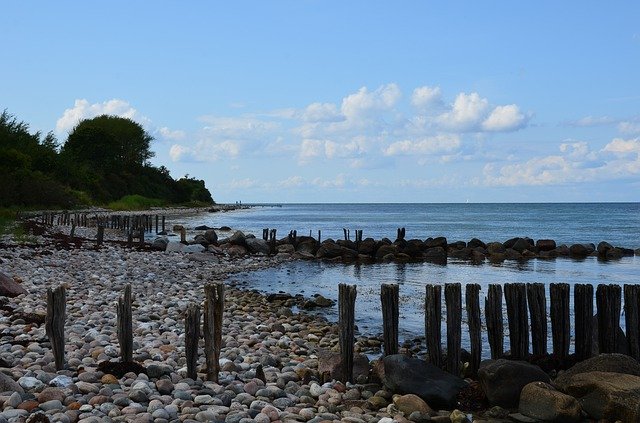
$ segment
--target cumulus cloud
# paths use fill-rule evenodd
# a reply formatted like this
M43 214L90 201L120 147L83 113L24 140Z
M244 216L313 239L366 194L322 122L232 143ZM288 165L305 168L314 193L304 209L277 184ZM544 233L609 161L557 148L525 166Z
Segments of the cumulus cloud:
M489 115L487 119L482 122L482 129L489 131L512 131L520 128L525 124L526 120L525 116L520 111L517 105L511 104L512 105L501 106L497 106Z
M567 122L569 126L580 127L589 127L607 125L612 124L617 121L611 117L607 116L587 116L576 120Z
M65 110L62 116L56 121L56 131L58 134L69 133L82 119L88 119L102 115L109 115L118 116L135 120L140 123L149 123L148 119L142 116L126 101L119 99L113 99L100 103L95 103L91 104L87 99L76 99L73 107Z
M623 121L618 124L618 130L622 133L626 135L633 135L640 134L640 122L628 121Z
M442 114L438 117L438 121L444 126L454 130L463 131L474 130L478 124L486 115L489 108L489 103L487 99L481 97L476 93L467 94L465 93L460 93L457 96L450 110Z
M160 136L161 137L168 140L179 141L180 141L186 138L186 134L184 131L178 130L172 130L167 127L162 127L157 130L157 131Z
M441 92L440 87L435 87L423 86L414 89L411 99L412 104L416 107L422 109L427 109L438 105L442 103Z
M450 152L458 149L461 143L459 135L447 134L445 135L439 135L418 140L405 140L392 143L384 150L384 154L388 156L401 155L427 155L445 152Z
M304 122L336 122L344 120L345 118L338 110L337 106L332 103L312 103L304 109L301 117Z
M640 139L632 139L628 140L616 138L597 151L590 150L587 144L582 142L560 144L560 154L532 158L523 162L510 164L498 168L494 163L486 164L483 170L483 184L493 186L521 186L554 185L579 182L588 182L633 177L640 174Z
M380 87L372 92L365 87L360 88L357 92L349 95L342 100L341 111L344 116L348 119L357 120L370 117L378 111L384 111L392 109L397 103L401 96L401 92L399 88L396 84L392 83Z

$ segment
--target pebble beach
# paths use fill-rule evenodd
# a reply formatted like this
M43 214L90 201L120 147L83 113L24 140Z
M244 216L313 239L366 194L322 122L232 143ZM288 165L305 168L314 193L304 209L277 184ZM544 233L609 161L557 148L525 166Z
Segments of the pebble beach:
M76 422L205 422L349 421L354 423L391 420L395 410L391 394L376 384L344 384L335 380L323 384L318 370L320 350L337 350L337 328L322 318L292 313L291 309L267 300L257 293L226 286L220 383L206 382L204 371L194 380L186 377L184 314L189 302L202 303L205 282L223 281L232 273L277 265L283 258L262 256L235 259L209 254L186 254L143 251L107 244L97 250L87 242L86 248L56 248L47 237L31 237L32 242L22 245L6 238L0 253L2 271L16 280L28 293L4 301L0 327L0 393L0 421L43 421ZM133 289L134 359L147 370L143 373L129 373L120 377L98 370L99 362L119 360L119 347L116 330L116 306L118 297L129 282ZM64 284L67 290L66 349L66 369L56 372L49 342L45 333L46 290ZM94 236L91 229L78 228L75 236ZM256 370L260 364L264 370L264 378L256 378ZM449 422L450 411L440 413ZM201 352L199 364L204 365L204 356ZM108 233L106 239L118 237ZM62 232L69 228L53 228Z

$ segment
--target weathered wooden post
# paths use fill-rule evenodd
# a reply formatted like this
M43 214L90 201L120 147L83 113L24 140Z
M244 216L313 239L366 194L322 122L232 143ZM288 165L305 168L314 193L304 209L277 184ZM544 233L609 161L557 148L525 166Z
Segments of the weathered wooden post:
M625 317L626 337L629 348L630 354L633 357L637 360L640 358L640 326L639 312L640 290L640 285L634 284L635 285L625 284L624 287L624 303Z
M607 285L601 284L597 286L596 295L596 300L598 319L598 340L600 353L617 353L619 323L621 308L621 287L618 285Z
M344 383L353 381L354 332L355 334L355 302L357 293L355 285L339 284L339 341L343 373L341 378Z
M65 364L64 337L64 327L66 316L66 289L64 285L60 285L54 290L47 288L47 312L45 326L47 336L51 344L56 370L62 370Z
M159 232L159 215L156 214L155 217L155 233L158 234Z
M321 242L321 230L318 230L318 244L322 243Z
M447 314L447 368L448 372L457 376L460 374L461 337L461 321L462 317L461 294L461 283L450 283L445 285L445 298Z
M145 231L144 227L140 227L139 232L139 246L140 248L144 248L145 244Z
M262 230L264 231L263 232L262 236L264 241L268 241L268 238L269 230L270 229L266 228Z
M99 225L97 229L97 235L96 242L97 246L101 246L103 244L104 236L104 226L100 225Z
M70 242L73 242L74 234L75 236L76 225L75 220L72 220L71 223L71 228L69 238L70 236Z
M594 295L593 285L589 284L576 284L574 287L574 302L575 324L575 351L577 360L581 361L591 357L592 353L593 327L593 293Z
M345 241L349 240L349 231L345 228L343 228L344 238Z
M570 297L570 289L568 284L564 283L550 283L550 312L552 332L553 350L553 354L563 359L569 355L570 337Z
M205 358L207 370L207 379L217 383L220 369L219 360L222 343L222 330L224 303L225 287L224 283L220 282L214 283L207 283L204 288L205 294L204 317Z
M128 248L132 248L133 246L133 234L132 230L129 230L127 233L127 246Z
M480 285L475 283L466 285L465 299L470 341L470 351L471 359L469 365L471 374L474 375L476 374L480 364L482 351L481 330L481 315L479 297Z
M269 248L270 254L275 254L276 250L276 238L277 230L275 229L271 229L269 233Z
M425 333L428 356L428 362L438 367L442 367L441 325L441 295L442 287L439 285L426 284L425 305Z
M187 377L196 380L197 376L198 346L200 335L200 307L194 303L190 303L187 309L185 320L185 342L187 366Z
M507 313L509 328L509 332L511 355L512 359L523 359L528 356L529 326L527 310L526 291L526 286L522 283L507 283L504 287L505 298L507 307Z
M399 314L399 284L382 284L380 296L381 300L383 324L383 334L384 356L390 355L398 353L398 336Z
M133 362L133 341L132 318L132 301L131 284L126 284L123 295L120 296L118 301L117 316L117 330L121 353L121 360L124 362Z
M165 220L166 216L163 215L161 219L162 227L162 232L164 233L166 231L165 228Z
M504 354L504 330L502 308L502 286L495 284L489 284L488 295L485 299L485 314L488 336L488 340L490 347L492 359L500 359Z
M180 238L181 238L180 242L184 244L188 243L187 242L186 237L186 229L183 227L181 227L180 232Z
M531 323L532 349L534 355L539 356L547 354L547 335L548 331L547 326L546 298L545 287L544 283L527 283L526 287L527 293L527 299Z

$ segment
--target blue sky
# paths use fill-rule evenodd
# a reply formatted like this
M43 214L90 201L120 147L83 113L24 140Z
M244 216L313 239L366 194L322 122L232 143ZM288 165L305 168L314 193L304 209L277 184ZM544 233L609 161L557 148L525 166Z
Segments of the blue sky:
M175 177L187 174L204 180L218 202L467 202L640 201L640 2L549 2L314 1L290 1L177 2L4 2L0 22L3 56L0 72L0 106L41 132L53 131L62 143L77 121L104 113L132 117L154 136L155 165L165 165Z

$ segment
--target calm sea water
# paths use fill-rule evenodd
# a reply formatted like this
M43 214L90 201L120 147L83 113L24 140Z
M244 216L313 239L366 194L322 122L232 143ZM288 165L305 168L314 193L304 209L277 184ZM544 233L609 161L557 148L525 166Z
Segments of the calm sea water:
M430 236L445 236L451 241L478 238L484 241L503 241L516 236L528 236L534 239L549 238L565 244L607 241L614 245L635 248L640 248L640 203L599 203L592 204L296 204L277 207L256 207L252 209L194 217L189 226L204 224L214 227L227 226L261 236L263 228L276 228L280 237L295 229L301 235L322 230L322 238L343 238L342 228L362 229L365 237L394 239L397 227L405 227L407 238L426 238ZM489 284L513 282L569 283L614 284L640 283L640 257L626 257L618 261L603 262L592 256L582 260L563 258L522 262L507 261L501 264L472 265L463 261L451 260L445 265L427 263L347 265L316 262L292 262L278 268L236 275L231 279L247 287L266 292L281 291L308 296L318 293L337 301L337 284L342 283L357 284L356 319L360 334L375 335L381 333L380 284L397 282L400 286L400 340L412 339L424 335L424 288L426 284L477 283L481 285L481 306ZM322 311L329 319L337 320L337 309ZM467 329L463 328L463 345L468 346ZM484 338L486 356L488 352L487 342Z

